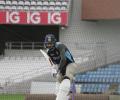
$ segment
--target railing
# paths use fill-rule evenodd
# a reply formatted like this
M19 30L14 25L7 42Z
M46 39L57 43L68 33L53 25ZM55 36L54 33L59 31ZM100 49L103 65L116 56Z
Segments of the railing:
M43 42L6 42L5 44L5 48L8 49L40 49L44 47L44 46Z

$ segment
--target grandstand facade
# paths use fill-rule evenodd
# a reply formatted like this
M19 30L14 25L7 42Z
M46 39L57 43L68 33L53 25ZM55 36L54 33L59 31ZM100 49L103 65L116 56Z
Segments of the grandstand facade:
M96 100L97 95L101 97L97 100L120 100L115 98L120 98L111 96L112 95L120 95L120 80L119 76L120 70L119 71L120 65L119 63L120 59L120 45L119 47L120 39L120 28L119 30L120 22L120 18L115 11L120 11L119 7L117 5L119 2L119 0L106 0L106 2L102 1L95 5L100 6L98 10L96 6L97 12L91 12L91 9L87 9L86 6L94 9L94 0L92 0L87 3L88 0L27 0L0 0L0 34L1 32L0 41L0 46L1 44L0 51L1 55L0 60L0 66L2 70L0 72L1 77L0 78L1 84L0 93L25 93L30 94L31 82L35 81L40 82L48 82L50 81L55 82L50 73L52 69L46 70L49 66L45 59L39 51L39 49L43 49L44 45L43 44L44 38L46 34L50 33L54 34L57 38L57 40L63 42L69 47L75 58L75 60L81 68L81 72L75 78L77 94L75 100L92 100ZM106 3L112 4L109 8L114 8L112 11L105 6L101 6ZM106 13L102 13L101 8L108 12L111 17L106 17L107 15ZM26 97L27 100L30 100L29 94ZM87 98L86 94L90 94ZM51 98L55 97L53 94ZM113 12L114 16L111 16ZM94 16L95 14L100 16ZM43 77L47 75L47 78ZM48 99L42 99L44 100L49 100ZM91 13L93 14L91 18ZM116 10L114 7L116 6ZM109 99L113 98L115 99Z

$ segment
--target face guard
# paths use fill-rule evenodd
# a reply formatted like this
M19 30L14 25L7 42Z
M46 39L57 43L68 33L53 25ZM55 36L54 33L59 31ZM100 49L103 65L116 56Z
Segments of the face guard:
M48 48L49 49L55 46L56 40L55 36L53 34L50 34L46 35L44 44L45 48Z

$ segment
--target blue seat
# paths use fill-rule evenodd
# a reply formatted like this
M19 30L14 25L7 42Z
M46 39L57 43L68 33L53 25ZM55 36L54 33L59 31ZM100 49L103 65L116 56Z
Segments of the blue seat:
M101 92L101 88L98 88L97 91L99 94Z

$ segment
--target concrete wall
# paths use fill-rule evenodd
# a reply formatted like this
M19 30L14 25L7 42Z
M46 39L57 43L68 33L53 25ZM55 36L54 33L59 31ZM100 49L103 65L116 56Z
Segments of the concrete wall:
M119 6L120 0L82 0L82 19L85 20L95 20L108 19L106 20L113 19L120 19L120 15L119 11L120 13L120 8Z
M118 95L110 95L109 98L109 100L120 100L120 96Z
M109 100L109 96L108 95L96 94L98 95L94 94L75 94L74 99L75 100ZM27 95L25 96L25 100L55 100L55 97L57 97L53 94L38 94L40 95L36 94L31 94L33 95ZM72 100L72 96L71 95L70 100Z

